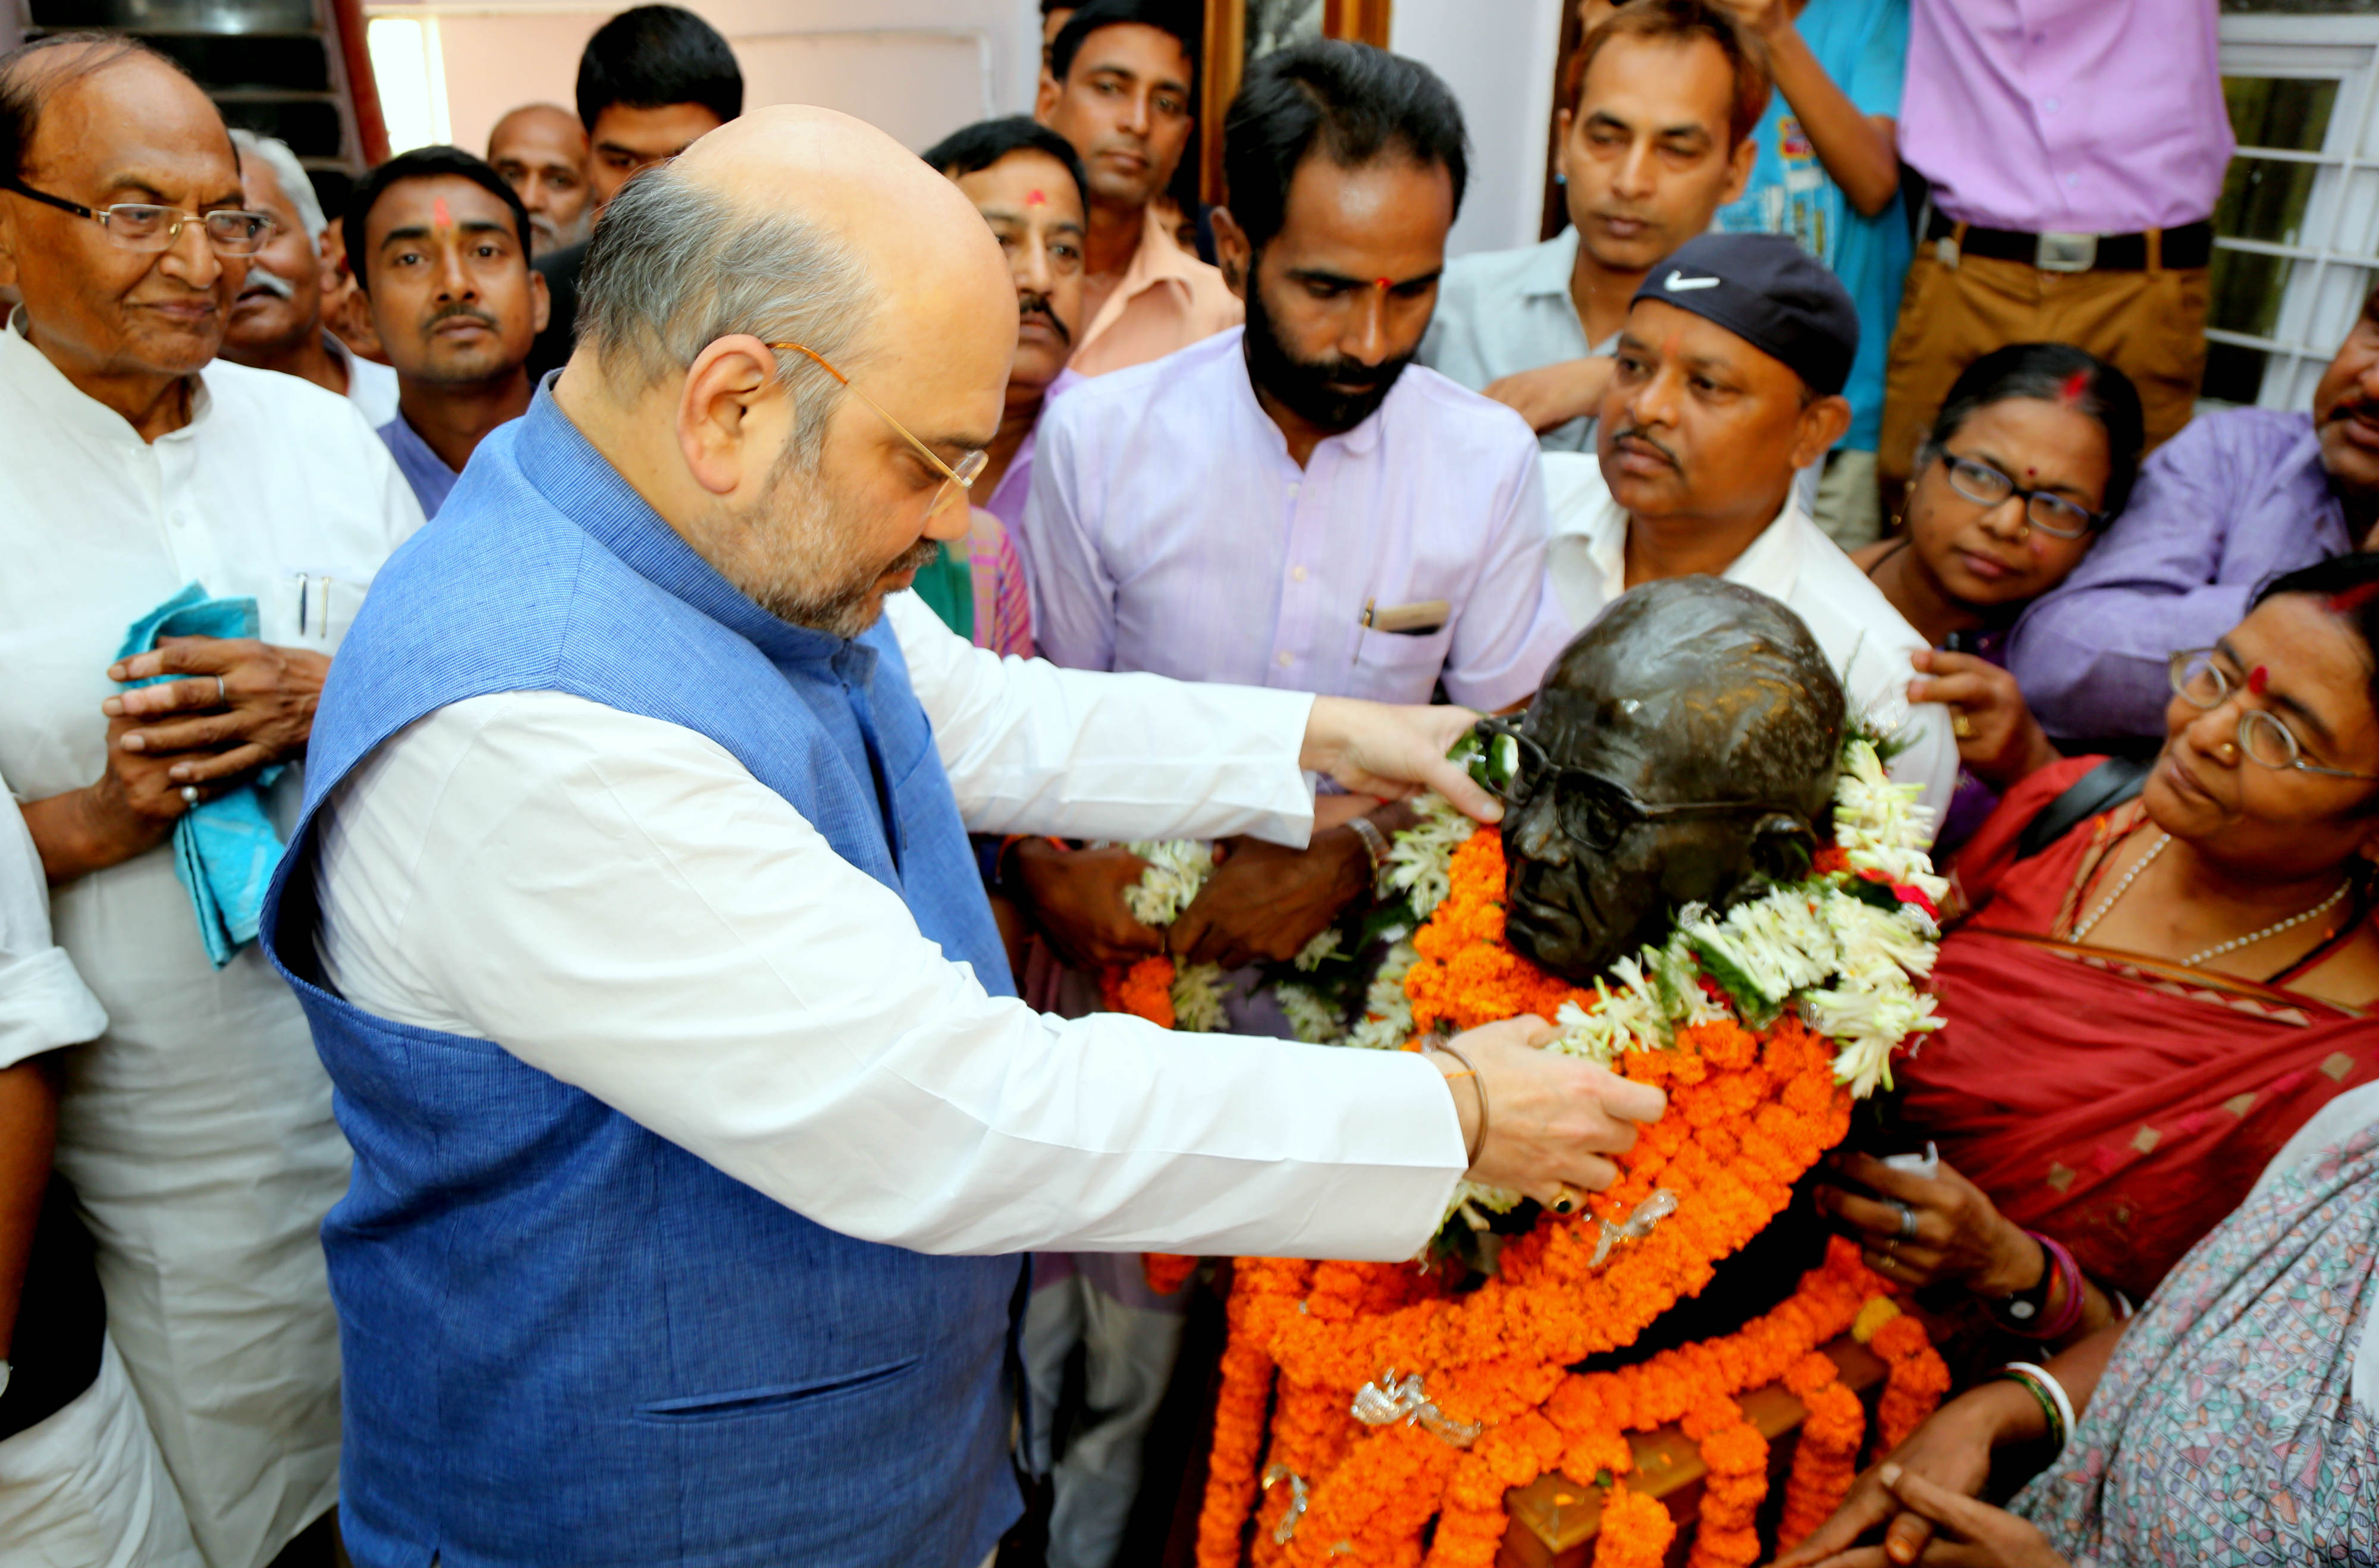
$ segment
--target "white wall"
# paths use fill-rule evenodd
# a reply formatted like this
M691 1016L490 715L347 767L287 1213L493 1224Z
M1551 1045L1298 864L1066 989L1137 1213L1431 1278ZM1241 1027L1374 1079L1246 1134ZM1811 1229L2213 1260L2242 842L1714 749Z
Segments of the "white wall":
M816 103L857 115L919 151L961 125L992 115L1028 109L1038 71L1038 11L1032 0L682 0L729 38L745 75L747 108L787 103ZM377 18L435 18L438 73L442 78L446 126L455 145L480 151L496 120L512 106L542 100L572 107L577 59L588 35L620 6L589 6L585 0L371 0L367 14Z
M1552 108L1552 81L1564 0L1395 0L1391 15L1391 48L1426 63L1444 78L1461 102L1471 143L1469 185L1465 206L1449 239L1450 255L1534 243L1541 222L1547 129Z

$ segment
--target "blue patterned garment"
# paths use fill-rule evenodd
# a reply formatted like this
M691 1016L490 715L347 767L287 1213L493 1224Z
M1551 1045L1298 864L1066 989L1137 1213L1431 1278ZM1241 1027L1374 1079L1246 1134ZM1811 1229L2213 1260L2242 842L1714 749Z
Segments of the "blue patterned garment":
M2125 1334L2064 1454L2012 1502L2076 1565L2121 1564L2379 1564L2379 1422L2350 1393L2354 1362L2379 1290L2379 1122L2371 1122L2272 1178L2183 1259Z

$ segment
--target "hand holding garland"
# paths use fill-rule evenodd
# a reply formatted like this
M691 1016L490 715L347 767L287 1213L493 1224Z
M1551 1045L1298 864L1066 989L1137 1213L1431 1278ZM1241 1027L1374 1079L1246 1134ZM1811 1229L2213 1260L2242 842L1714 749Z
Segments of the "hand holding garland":
M1467 1176L1474 1183L1520 1191L1550 1208L1564 1188L1600 1192L1617 1181L1618 1168L1609 1157L1635 1147L1639 1124L1657 1122L1667 1109L1667 1095L1658 1087L1624 1079L1602 1067L1540 1049L1558 1031L1532 1015L1477 1027L1453 1038L1447 1050L1429 1052L1429 1058L1445 1072L1472 1163Z
M2049 1418L2037 1397L2021 1381L2000 1379L1982 1384L1943 1406L1856 1483L1837 1514L1799 1546L1779 1558L1774 1568L1893 1568L1920 1561L2046 1568L2061 1562L2042 1544L2032 1550L2023 1522L1977 1504L1962 1510L1941 1501L1972 1499L1988 1479L1992 1451L2000 1446L2042 1441L2050 1435ZM2047 1364L2079 1414L2086 1406L2124 1329L2119 1322L2099 1331ZM1961 1540L1926 1551L1938 1526L1946 1525ZM1881 1545L1857 1550L1853 1544L1883 1526Z

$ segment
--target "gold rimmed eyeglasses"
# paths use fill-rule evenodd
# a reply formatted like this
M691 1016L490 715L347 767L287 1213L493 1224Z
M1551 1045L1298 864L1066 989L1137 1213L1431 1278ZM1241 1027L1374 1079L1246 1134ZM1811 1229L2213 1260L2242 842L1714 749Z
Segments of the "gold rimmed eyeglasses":
M962 452L956 465L943 460L935 451L857 387L838 368L813 349L794 342L767 343L770 349L796 352L809 358L877 415L944 477L944 483L936 489L924 513L931 519L955 500L963 500L987 466L989 453L975 448Z

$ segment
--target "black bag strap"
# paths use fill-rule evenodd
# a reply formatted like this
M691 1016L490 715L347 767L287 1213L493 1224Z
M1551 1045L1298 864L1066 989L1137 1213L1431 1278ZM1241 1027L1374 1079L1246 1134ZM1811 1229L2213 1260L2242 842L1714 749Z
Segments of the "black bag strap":
M2131 800L2140 793L2154 765L2151 760L2118 756L2107 758L2067 789L2028 824L2017 840L2015 859L2029 859L2042 852L2084 821Z

